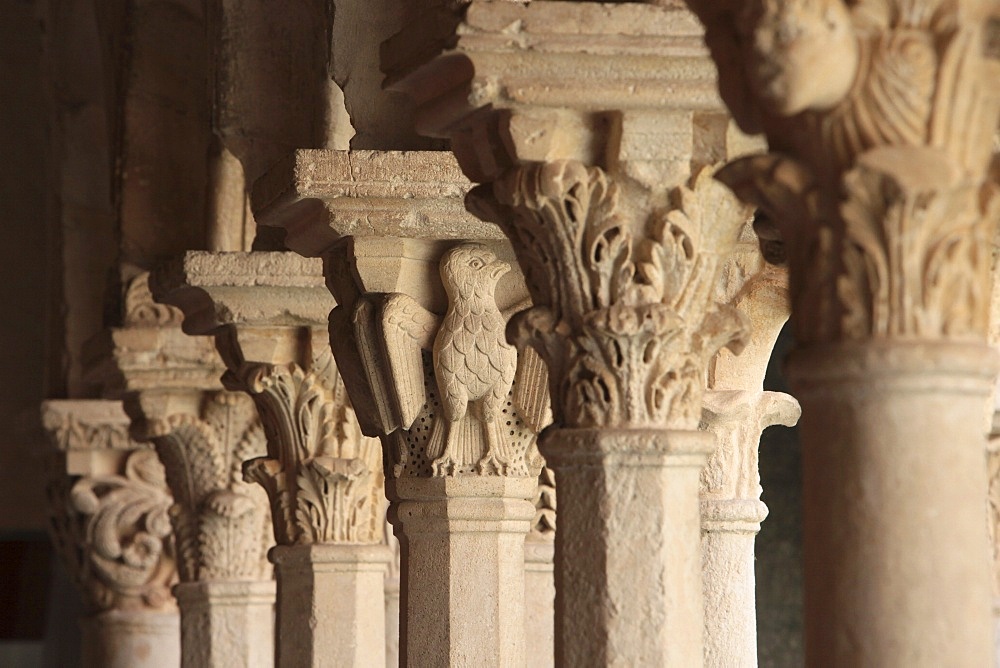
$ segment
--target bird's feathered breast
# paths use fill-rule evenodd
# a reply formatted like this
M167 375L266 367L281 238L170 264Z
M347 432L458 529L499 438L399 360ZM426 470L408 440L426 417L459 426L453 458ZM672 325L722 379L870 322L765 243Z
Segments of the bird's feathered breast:
M516 364L516 350L505 340L505 322L496 305L478 297L456 300L446 315L434 343L435 358L437 362L439 378L444 388L456 382L464 386L468 401L475 401L489 392L499 383L504 383L508 388L513 381Z

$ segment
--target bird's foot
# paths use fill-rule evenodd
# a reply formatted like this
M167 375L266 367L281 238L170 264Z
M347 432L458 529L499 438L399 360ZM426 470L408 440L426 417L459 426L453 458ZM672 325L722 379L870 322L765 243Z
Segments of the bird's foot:
M494 454L489 454L481 459L476 466L477 472L481 475L496 475L503 476L508 474L508 470L510 466L509 462L503 461Z
M444 455L433 461L432 465L433 475L440 477L445 477L454 476L458 471L458 463L451 457L447 455Z

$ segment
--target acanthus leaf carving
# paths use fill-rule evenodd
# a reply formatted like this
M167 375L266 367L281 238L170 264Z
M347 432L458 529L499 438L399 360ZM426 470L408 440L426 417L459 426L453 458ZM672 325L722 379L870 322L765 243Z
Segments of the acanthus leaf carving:
M374 543L381 539L381 452L379 442L362 434L328 346L320 346L308 371L297 364L246 363L227 373L227 386L245 390L255 401L267 431L269 455L248 460L243 466L244 480L261 484L269 497L275 534L278 544L349 543Z
M768 207L781 229L789 253L796 334L802 344L881 339L982 340L987 328L989 246L997 216L995 188L987 176L1000 109L1000 94L995 85L1000 69L995 50L983 45L996 26L996 7L987 3L948 5L933 2L904 10L885 0L850 5L839 0L819 2L780 2L720 3L691 0L690 5L706 25L706 38L719 69L723 96L746 131L765 130L772 154L739 160L719 174L741 197Z
M513 318L508 332L519 347L534 346L551 370L554 423L577 427L665 426L692 429L698 424L702 376L709 359L723 345L738 351L746 331L745 318L733 309L713 303L712 294L721 263L734 243L750 212L713 180L711 170L701 171L689 184L670 191L667 205L657 205L654 197L623 177L619 183L601 169L569 160L517 167L490 187L480 186L470 194L469 206L498 223L511 239L529 281L535 306ZM621 204L621 188L628 190L628 206Z
M153 442L166 470L167 480L176 500L170 512L177 543L178 567L182 581L188 582L213 579L226 580L257 580L266 578L269 568L266 558L266 550L274 541L269 538L267 502L262 491L244 482L242 478L242 461L263 454L265 437L257 412L249 398L237 393L214 392L204 394L200 414L177 413L147 422L145 436Z

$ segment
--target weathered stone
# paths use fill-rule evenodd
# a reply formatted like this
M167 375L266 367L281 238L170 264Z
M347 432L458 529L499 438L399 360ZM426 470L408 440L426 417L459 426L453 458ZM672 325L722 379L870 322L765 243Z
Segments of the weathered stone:
M180 665L180 627L176 604L169 588L176 580L175 548L168 513L172 503L162 467L153 451L128 436L128 419L119 402L98 400L47 401L42 407L42 419L55 450L49 490L52 536L66 565L83 594L87 615L80 621L83 634L82 663L87 668L140 666L174 668Z
M363 436L336 367L323 324L335 303L324 286L319 262L288 253L215 253L191 252L165 268L155 276L158 296L185 311L184 328L192 334L214 335L217 348L228 369L222 379L228 388L246 393L254 400L268 435L267 455L242 462L244 480L259 483L269 496L276 546L269 555L277 569L277 662L279 666L364 666L385 664L384 596L383 582L392 552L382 543L383 513L382 453L378 440Z

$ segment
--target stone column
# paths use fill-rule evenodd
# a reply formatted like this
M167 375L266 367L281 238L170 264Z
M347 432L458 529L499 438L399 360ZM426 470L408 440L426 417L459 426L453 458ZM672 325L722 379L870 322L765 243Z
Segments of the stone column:
M995 82L1000 73L995 46L996 5L976 2L948 5L919 0L900 12L888 1L850 8L840 1L736 4L690 1L706 25L706 39L720 67L720 90L744 130L765 130L772 153L735 162L719 175L739 196L765 210L778 225L788 251L796 348L789 361L789 376L802 408L806 660L809 665L985 666L993 661L989 563L982 492L986 484L983 408L991 390L997 362L986 342L990 286L989 274L997 201L986 175L1000 103Z
M507 318L528 296L521 276L510 269L511 252L499 233L465 213L461 200L469 185L447 153L299 152L288 166L279 166L255 191L258 221L286 227L289 246L303 254L324 255L327 283L339 304L330 317L330 341L363 431L382 437L390 518L402 546L400 664L410 666L470 665L501 666L526 664L524 542L535 514L533 500L541 465L532 428L546 408L536 391L538 364L528 369L503 336Z
M128 437L128 418L118 401L88 400L52 400L42 404L42 421L55 448L53 474L49 488L52 536L57 549L83 595L87 615L81 621L83 639L82 664L85 668L177 668L180 664L180 627L177 607L169 588L176 579L174 544L168 514L172 502L164 477L164 470L153 451Z
M189 667L232 665L264 666L273 664L275 586L265 556L273 541L268 527L269 513L263 491L242 481L241 463L264 453L264 431L251 400L239 393L188 391L142 393L130 398L128 407L133 420L133 433L153 443L166 468L168 482L175 497L172 519L178 544L178 565L181 582L175 588L182 619L182 666Z
M181 611L182 665L188 668L228 665L266 666L274 663L274 584L266 553L272 543L266 494L259 487L243 482L242 462L265 453L265 434L253 402L245 395L223 391L218 379L224 369L210 337L187 337L179 327L183 316L178 309L153 302L148 286L148 276L142 275L126 294L125 327L110 330L102 345L95 345L99 362L90 372L108 391L122 394L131 422L131 433L137 440L152 442L166 470L166 480L175 501L170 514L176 542L179 583L174 589Z
M400 664L399 640L400 636L400 593L401 549L398 541L393 534L392 525L386 520L384 527L384 542L392 551L392 557L384 584L385 592L385 633L386 645L385 654L387 668L398 668Z
M526 4L478 0L437 26L450 30L448 39L420 41L418 20L385 46L387 62L407 64L387 73L388 84L413 96L421 111L417 127L424 134L447 137L467 177L483 184L471 191L466 203L479 217L497 223L510 240L528 282L534 306L511 320L507 336L522 349L534 349L548 365L554 419L539 445L559 484L559 527L555 539L556 579L556 665L700 665L703 660L703 608L699 474L715 444L714 435L699 431L705 375L711 358L724 346L740 349L747 329L744 316L712 298L718 275L750 213L712 179L711 165L728 154L729 125L714 90L713 67L701 44L698 23L686 10L635 4L536 2ZM439 56L419 65L406 61L439 52Z
M758 248L757 238L747 226L730 261L723 268L717 299L741 311L753 325L744 350L736 357L727 350L720 351L709 366L708 385L702 412L702 427L716 435L718 444L701 476L702 547L705 608L705 666L724 668L757 666L757 652L754 541L768 510L762 501L758 462L758 448L762 431L772 425L793 426L801 413L797 402L787 394L762 390L764 376L776 338L789 313L786 270L766 263ZM756 220L758 228L766 221Z
M189 252L153 276L157 297L185 311L185 330L193 334L212 334L228 370L222 380L229 389L242 391L255 400L267 437L268 454L243 463L244 479L259 483L270 499L276 545L269 554L277 576L277 665L284 667L382 666L386 661L384 582L392 548L383 543L384 503L381 448L378 440L362 434L336 366L326 333L326 320L335 303L324 285L321 262L289 253L225 253Z
M526 639L529 650L527 665L531 668L552 668L554 664L554 615L555 593L554 570L554 543L556 524L556 494L555 475L551 468L545 467L540 474L535 499L535 517L526 541L525 552L525 585ZM550 422L552 416L548 415L544 423Z

